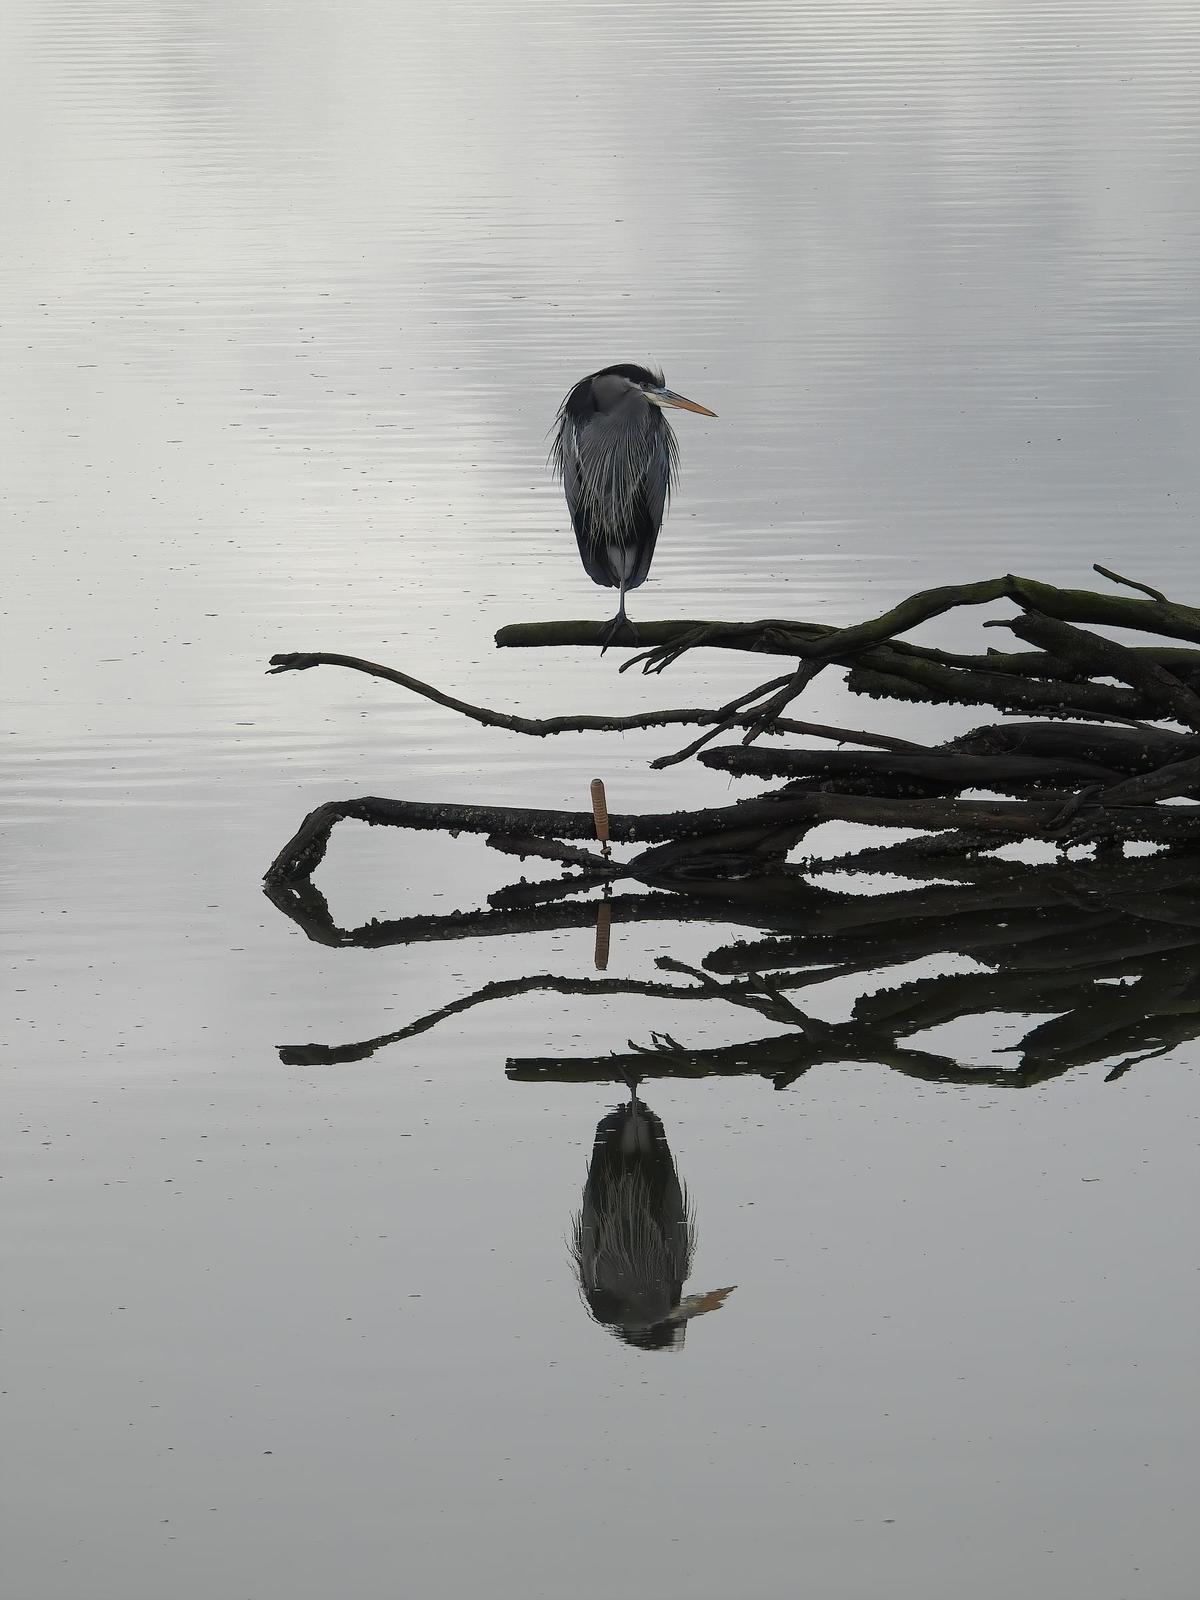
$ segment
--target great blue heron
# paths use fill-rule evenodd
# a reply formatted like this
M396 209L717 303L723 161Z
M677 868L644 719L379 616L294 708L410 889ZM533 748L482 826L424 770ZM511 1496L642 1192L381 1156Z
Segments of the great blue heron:
M678 459L675 436L661 409L671 406L714 417L716 413L664 387L663 373L622 362L587 376L573 387L559 409L552 459L563 483L583 565L595 584L619 589L618 611L604 632L605 648L627 624L625 593L643 583L649 571L663 515L674 483Z
M683 1297L695 1247L695 1219L686 1191L679 1180L661 1120L639 1099L636 1083L631 1083L631 1100L602 1119L597 1127L580 1213L575 1216L571 1245L582 1295L595 1319L627 1343L646 1350L682 1348L689 1318L720 1307L733 1287Z

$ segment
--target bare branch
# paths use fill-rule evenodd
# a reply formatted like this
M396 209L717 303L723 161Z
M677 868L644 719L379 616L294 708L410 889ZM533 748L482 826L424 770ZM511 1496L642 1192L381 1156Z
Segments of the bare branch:
M1099 563L1093 563L1093 570L1117 584L1136 590L1165 605L1170 605L1169 601L1163 592L1140 582L1121 575Z

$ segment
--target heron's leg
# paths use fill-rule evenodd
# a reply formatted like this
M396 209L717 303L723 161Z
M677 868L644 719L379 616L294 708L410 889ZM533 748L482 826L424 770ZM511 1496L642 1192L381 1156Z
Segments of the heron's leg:
M619 604L617 614L607 625L602 635L602 655L623 631L628 630L633 643L638 643L637 630L628 617L625 608L625 579L621 578L619 589Z

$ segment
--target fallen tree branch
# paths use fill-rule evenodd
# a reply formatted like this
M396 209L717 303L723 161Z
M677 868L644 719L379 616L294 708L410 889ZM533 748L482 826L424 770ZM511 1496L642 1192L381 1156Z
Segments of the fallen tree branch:
M1104 805L1144 805L1172 797L1193 793L1200 784L1200 756L1187 759L1117 783L1101 792L1099 799Z
M980 755L931 750L918 754L866 751L799 751L728 746L701 753L700 764L732 773L767 778L802 778L825 783L843 793L864 793L878 796L947 795L969 788L1025 793L1033 789L1049 800L1057 786L1088 783L1117 784L1120 776L1110 768L1087 762L1018 755Z
M1200 611L1103 569L1145 598L1062 589L1015 575L922 591L868 621L842 628L774 618L752 623L690 621L646 625L650 648L629 662L655 672L698 646L791 653L796 666L713 707L675 707L627 715L530 717L469 703L410 675L361 658L321 651L273 656L274 673L334 665L393 683L478 723L528 735L620 731L686 724L702 730L688 745L651 763L662 768L698 754L709 768L791 781L774 793L727 806L612 817L613 842L643 847L627 861L596 853L590 812L400 801L368 796L327 804L310 813L267 871L272 885L299 885L321 861L332 829L343 818L406 828L480 832L497 851L552 860L582 875L500 889L494 900L524 911L575 897L582 888L625 878L675 887L731 905L767 892L782 915L793 915L805 892L802 873L787 864L788 854L809 829L829 821L917 832L919 840L867 854L872 865L963 861L1007 840L1089 843L1112 858L1130 838L1180 850L1200 849L1200 805L1177 803L1200 795L1200 652L1193 648L1131 647L1091 630L1111 626L1200 644ZM1039 713L1042 721L977 729L933 749L899 737L786 717L786 710L817 674L832 665L845 666L851 691L941 704L988 704L1008 713ZM1035 649L970 656L943 651L896 637L950 610L1013 601L1021 613L1000 622ZM501 629L501 643L601 643L597 624L555 623ZM842 749L750 748L765 733L802 735ZM742 745L708 749L723 732L742 729ZM1016 799L964 799L972 790ZM1183 736L1160 724L1180 721L1192 731Z
M273 674L305 670L324 665L343 667L394 683L418 695L481 724L536 737L568 732L603 731L609 732L651 728L673 724L703 723L712 720L717 713L703 708L681 708L621 716L582 715L532 718L475 705L448 694L406 673L361 658L329 652L291 652L271 656L269 673Z
M914 660L902 662L895 657L885 670L878 670L865 660L850 669L845 683L851 692L875 699L892 699L939 704L988 705L1007 713L1038 711L1057 717L1113 720L1135 726L1155 714L1154 707L1131 689L1103 684L1022 678L936 667Z
M1121 575L1101 564L1093 563L1093 570L1117 584L1134 589L1167 606L1171 604L1167 597L1162 591Z
M1143 600L1064 588L1011 574L994 579L939 587L917 593L870 620L843 629L779 618L743 623L703 620L638 622L636 643L655 646L646 659L652 666L657 650L675 651L693 636L706 647L816 656L819 660L857 653L864 647L885 642L953 609L1010 599L1063 621L1128 628L1200 644L1200 609L1154 598ZM506 625L494 636L499 647L602 646L605 624L587 621L552 621Z
M733 725L748 724L753 717L737 715L740 702L788 681L785 676L747 692L727 708L671 708L622 716L585 715L532 718L468 703L403 672L361 658L329 652L290 652L272 656L268 675L307 670L322 665L342 667L393 683L483 725L536 737L576 732L619 732L730 720ZM837 742L852 742L883 749L919 749L909 741L877 733L861 732L817 723L784 719L777 724L780 732L804 734Z
M1121 644L1080 628L1029 610L1020 617L1006 620L1003 625L1027 641L1038 645L1090 676L1110 676L1126 683L1158 714L1172 717L1195 729L1200 729L1200 696L1161 666L1138 655Z
M813 791L793 786L780 793L721 808L610 816L610 831L614 842L684 842L742 830L757 830L763 837L825 821L842 821L925 832L966 828L1018 837L1085 839L1116 838L1200 843L1200 806L1093 805L1067 829L1058 825L1062 806L1047 802L884 798ZM267 870L267 881L293 881L311 875L323 857L332 827L345 818L401 828L570 839L590 838L595 832L592 813L407 801L368 796L324 804L310 813ZM632 864L624 869L627 873L645 871Z
M1064 590L1011 575L999 579L922 591L867 622L826 632L815 640L795 632L791 641L800 660L792 678L758 703L743 742L748 744L774 727L780 715L825 666L834 662L853 667L860 658L868 669L882 670L893 678L914 680L921 690L937 689L934 698L962 703L993 703L1009 709L1034 705L1061 711L1090 707L1134 718L1146 714L1143 697L1100 685L1007 681L1001 673L965 672L911 654L903 656L893 649L889 659L865 659L872 648L889 644L895 636L956 607L983 604L1010 597L1027 610L1041 609L1048 616L1123 622L1200 641L1200 613L1151 601L1136 601ZM651 764L662 769L692 756L733 724L728 719L684 748ZM662 650L674 661L681 652L678 643L654 649L643 658L645 670L654 670ZM774 639L781 637L777 623L763 629Z
M1197 741L1189 736L1141 724L1118 726L1095 724L1076 725L1057 721L1002 723L975 728L937 747L943 751L985 755L1012 754L1090 763L1129 775L1144 772L1185 758L1197 750Z

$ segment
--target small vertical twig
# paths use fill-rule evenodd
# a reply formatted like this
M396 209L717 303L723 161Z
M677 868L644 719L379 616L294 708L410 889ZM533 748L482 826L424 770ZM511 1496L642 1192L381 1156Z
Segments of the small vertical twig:
M607 859L611 853L609 821L605 790L603 780L597 778L591 781L590 790L596 836L601 845L601 853Z

